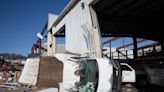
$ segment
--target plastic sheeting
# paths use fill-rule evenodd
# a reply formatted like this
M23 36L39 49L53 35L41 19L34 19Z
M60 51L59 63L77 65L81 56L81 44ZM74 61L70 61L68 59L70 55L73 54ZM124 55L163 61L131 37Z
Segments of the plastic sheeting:
M30 85L36 85L38 76L39 66L39 58L30 58L28 59L27 59L24 67L20 77L18 81L23 84Z
M107 59L97 59L97 61L99 69L99 80L98 84L99 82L97 92L112 92L112 87L113 73L113 67L109 60Z

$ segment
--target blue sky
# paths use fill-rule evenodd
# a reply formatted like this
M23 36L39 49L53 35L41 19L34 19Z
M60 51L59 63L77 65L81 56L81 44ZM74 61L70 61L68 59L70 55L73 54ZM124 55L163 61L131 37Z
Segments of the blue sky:
M32 44L36 42L37 40L36 34L42 30L45 24L48 19L48 13L51 13L60 14L60 13L69 1L70 0L0 0L0 53L5 52L17 53L20 54L27 55L30 51Z

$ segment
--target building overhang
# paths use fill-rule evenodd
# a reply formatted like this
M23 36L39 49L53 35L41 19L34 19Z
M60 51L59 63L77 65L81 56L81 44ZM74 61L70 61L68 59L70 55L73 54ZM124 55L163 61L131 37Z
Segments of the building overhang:
M102 37L114 37L112 36L119 37L130 37L135 35L136 36L140 38L144 38L153 40L160 41L164 42L164 41L162 38L163 34L160 33L164 30L164 22L163 24L164 18L164 1L162 0L100 0L93 5L92 5L96 11L100 27L101 31Z

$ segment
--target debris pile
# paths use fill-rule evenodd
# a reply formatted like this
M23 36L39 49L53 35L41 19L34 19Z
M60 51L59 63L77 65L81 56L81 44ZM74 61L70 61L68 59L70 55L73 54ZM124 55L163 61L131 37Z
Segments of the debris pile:
M60 89L59 83L63 82L62 81L63 75L63 63L56 58L55 57L51 57L41 56L42 57L37 57L27 58L25 62L25 65L20 66L20 64L15 64L7 62L1 64L0 69L0 92L17 92L17 91L18 90L22 90L18 92L50 92L53 90L54 92L58 92L59 87ZM4 90L6 91L3 91Z
M2 84L8 82L16 82L17 81L19 72L20 72L19 65L12 64L8 62L4 62L0 64L0 84Z

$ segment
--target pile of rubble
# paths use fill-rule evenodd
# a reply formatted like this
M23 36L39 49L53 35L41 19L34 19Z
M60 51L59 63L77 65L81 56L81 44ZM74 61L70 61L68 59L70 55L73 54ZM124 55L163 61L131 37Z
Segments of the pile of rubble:
M16 68L17 67L10 64L2 64L4 65L0 65L0 83L5 82L10 82L14 81L14 77L16 77L15 74L16 76L16 71L20 71Z
M5 63L0 67L2 71L0 73L3 73L0 75L1 77L2 82L0 85L0 92L58 92L58 88L59 88L58 84L61 82L62 78L62 71L63 67L62 63L57 60L56 58L52 57L36 57L34 58L30 58L26 59L26 63L25 64L22 68L23 69L18 68L20 67L19 65L5 64ZM20 74L18 76L18 70ZM64 92L63 90L62 92ZM47 76L48 75L50 76Z
M14 64L10 62L6 62L5 60L0 60L0 87L4 87L5 85L3 84L9 83L13 83L17 81L21 72L21 68L19 67L24 67L19 65L20 64Z

